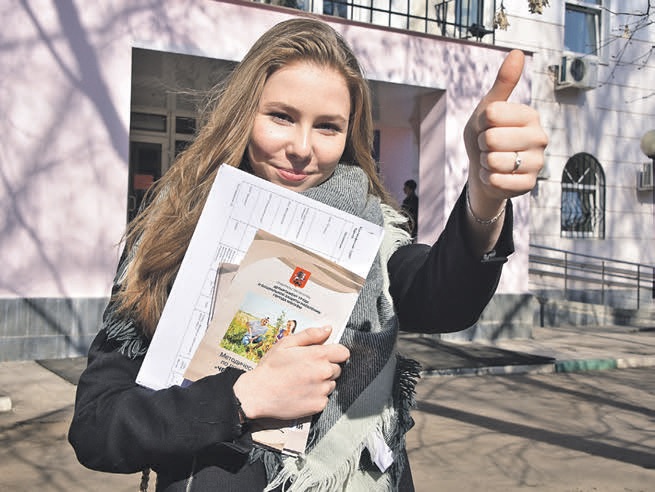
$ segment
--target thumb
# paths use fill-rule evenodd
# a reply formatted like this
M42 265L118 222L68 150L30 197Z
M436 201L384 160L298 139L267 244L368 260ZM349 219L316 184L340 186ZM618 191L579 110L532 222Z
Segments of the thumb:
M519 50L512 50L506 57L498 71L494 84L483 99L484 103L496 101L506 101L510 96L520 79L524 66L525 56L523 52Z
M285 338L281 341L286 341L286 346L305 346L323 344L329 337L332 330L331 326L323 326L325 327L312 328L308 328L300 332Z

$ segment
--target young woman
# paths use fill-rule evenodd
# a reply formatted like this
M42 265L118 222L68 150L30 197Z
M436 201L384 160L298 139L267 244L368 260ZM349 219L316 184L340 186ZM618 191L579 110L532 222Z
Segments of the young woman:
M464 139L469 159L469 179L436 245L412 244L380 181L371 154L373 132L369 91L357 61L343 39L327 24L308 18L297 18L274 26L257 41L215 98L215 104L193 144L157 184L147 206L128 228L124 253L102 327L89 352L88 367L81 376L69 438L82 465L101 471L131 473L151 467L157 473L157 490L354 490L414 490L404 445L417 375L416 365L394 353L398 330L433 332L462 330L475 322L495 291L503 263L512 250L512 207L508 199L531 190L542 165L546 139L535 110L505 101L522 74L523 54L510 52L491 91L484 97L466 127ZM135 385L135 379L215 175L221 163L242 168L272 182L386 227L385 241L358 300L340 344L323 345L330 328L311 328L283 338L271 348L252 372L229 369L186 386L154 391ZM278 453L253 446L249 429L250 422L268 418L289 420L313 415L309 444L302 458L282 458Z
M284 328L281 328L276 336L276 338L275 343L279 342L282 338L286 337L294 333L296 328L297 324L296 320L289 320Z

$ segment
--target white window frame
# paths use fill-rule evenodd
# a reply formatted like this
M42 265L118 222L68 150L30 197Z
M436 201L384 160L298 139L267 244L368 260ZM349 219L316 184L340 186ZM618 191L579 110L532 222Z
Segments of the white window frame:
M184 140L189 142L193 140L195 136L188 134L179 134L175 132L176 117L195 118L198 125L198 115L188 111L167 111L161 108L134 105L130 108L132 112L166 116L166 132L159 132L136 129L130 131L130 141L149 142L163 143L162 154L162 175L165 173L175 160L175 155L176 141Z
M562 42L563 50L565 54L576 55L580 55L589 58L594 59L600 63L604 64L608 64L608 58L607 43L609 34L608 27L607 16L604 10L604 1L596 2L581 0L568 0L564 2L562 16L564 27ZM569 50L565 48L566 18L566 12L569 5L578 7L591 12L597 12L598 20L596 28L597 44L597 53L582 53Z

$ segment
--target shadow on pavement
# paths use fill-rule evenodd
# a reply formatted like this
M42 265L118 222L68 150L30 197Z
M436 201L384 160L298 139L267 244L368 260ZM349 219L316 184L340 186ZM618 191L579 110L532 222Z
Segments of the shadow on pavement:
M506 435L511 435L578 451L604 458L619 461L649 469L655 469L655 454L601 442L568 433L556 432L541 428L503 420L448 407L435 403L420 401L419 406L419 411L467 423Z
M38 360L35 362L74 385L77 385L81 374L86 367L87 361L87 357L74 357L76 358L50 359Z
M402 335L399 339L399 352L418 361L421 365L423 371L428 371L450 369L470 369L500 366L540 365L554 363L554 358L512 351L482 344L468 343L453 343L437 339L430 336L412 335Z

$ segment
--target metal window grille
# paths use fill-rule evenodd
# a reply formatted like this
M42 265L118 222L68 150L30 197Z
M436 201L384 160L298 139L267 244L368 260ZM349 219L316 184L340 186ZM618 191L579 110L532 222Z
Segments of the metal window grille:
M569 159L563 171L561 186L561 237L580 237L601 239L605 238L605 176L601 165L592 155L585 153L579 153Z
M453 38L468 39L491 44L495 43L494 16L496 8L495 0L416 0L324 0L320 3L313 0L262 0L267 3L299 9L320 14L334 15L350 20L395 28L440 35Z

